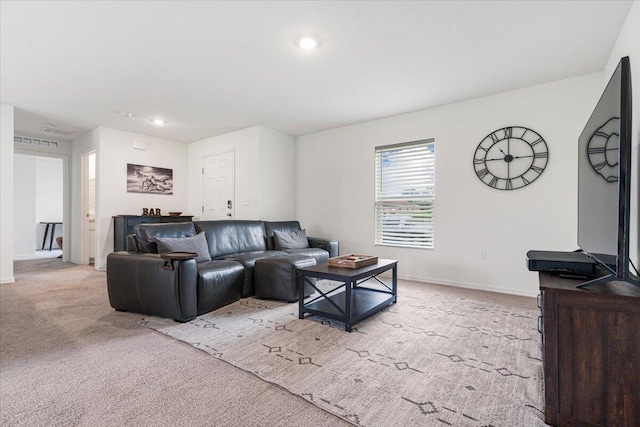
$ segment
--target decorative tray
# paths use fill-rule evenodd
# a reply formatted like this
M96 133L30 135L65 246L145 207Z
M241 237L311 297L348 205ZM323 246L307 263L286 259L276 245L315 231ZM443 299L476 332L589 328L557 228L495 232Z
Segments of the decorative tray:
M187 259L194 258L198 257L198 254L194 252L166 252L160 254L163 259L178 260L182 260Z
M167 270L174 271L174 261L182 260L186 260L198 257L198 254L194 252L166 252L160 254L161 258L165 261L161 267L162 269Z
M378 262L378 257L369 255L357 254L350 254L341 256L328 259L328 265L333 267L348 268L355 269L375 264Z

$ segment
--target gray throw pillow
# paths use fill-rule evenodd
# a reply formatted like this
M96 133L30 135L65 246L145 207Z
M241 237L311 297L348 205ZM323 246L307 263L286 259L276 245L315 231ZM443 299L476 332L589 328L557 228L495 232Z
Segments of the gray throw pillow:
M178 238L164 238L156 237L155 240L157 243L159 253L172 252L194 252L198 254L196 262L211 261L207 242L204 231L194 236Z
M283 232L274 230L274 239L275 249L279 250L292 249L297 249L308 248L309 246L308 240L306 234L306 230L300 230L291 232L287 231Z

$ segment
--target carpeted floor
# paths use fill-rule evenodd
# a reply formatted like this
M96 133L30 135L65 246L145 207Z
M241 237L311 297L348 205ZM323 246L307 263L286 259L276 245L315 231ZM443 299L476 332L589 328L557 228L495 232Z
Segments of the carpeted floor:
M137 314L116 312L108 305L105 274L56 260L16 261L16 283L0 286L0 424L4 425L54 426L81 425L337 426L350 424L331 413L367 426L406 425L434 426L459 425L541 425L539 385L531 385L540 380L539 341L535 327L535 299L408 282L400 282L399 304L361 324L350 334L315 320L299 320L289 314L296 306L248 298L185 325ZM151 330L145 324L169 334L171 328L226 332L226 339L210 336L210 341L190 345ZM239 330L247 331L246 358L228 360L215 354L235 341L232 337ZM460 387L476 388L477 400L460 400ZM411 342L430 343L434 351L422 355ZM281 337L269 336L268 321L280 327ZM295 386L281 379L282 365L296 381ZM435 318L450 319L449 327L432 327ZM282 357L294 351L302 352L288 359L303 361L294 365ZM316 368L314 364L325 367L323 375L299 368ZM386 382L384 372L394 370L396 375L394 382ZM399 391L401 402L384 400ZM457 341L455 352L444 343ZM487 373L482 371L485 363L494 363ZM295 318L281 323L282 314ZM306 384L308 393L295 387ZM394 320L396 315L403 315L401 323ZM236 348L228 354L243 354ZM406 340L393 341L402 334ZM384 327L383 335L374 331Z
M40 260L15 262L16 283L0 285L0 426L249 426L345 426L350 424L279 387L268 383L190 346L139 325L143 315L115 312L109 305L106 290L106 275L91 268L65 263L58 259Z

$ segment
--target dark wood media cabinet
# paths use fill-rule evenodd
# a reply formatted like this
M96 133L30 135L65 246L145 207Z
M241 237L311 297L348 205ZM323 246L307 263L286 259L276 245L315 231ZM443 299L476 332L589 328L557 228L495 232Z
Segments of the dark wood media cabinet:
M556 275L540 272L539 276L541 295L545 400L545 422L553 426L579 426L640 427L640 288L626 283L614 282L596 285L585 289L575 289L581 280L563 279Z
M133 234L133 229L135 225L145 223L157 223L180 222L187 222L192 221L193 216L150 216L128 215L119 215L113 216L114 226L114 251L126 251L127 234Z

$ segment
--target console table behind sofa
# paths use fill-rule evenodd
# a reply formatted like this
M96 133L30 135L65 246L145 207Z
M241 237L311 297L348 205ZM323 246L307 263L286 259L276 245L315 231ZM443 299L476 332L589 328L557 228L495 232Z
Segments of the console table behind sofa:
M149 216L127 215L119 215L113 216L114 224L114 251L127 251L127 236L133 233L134 226L138 224L149 223L187 222L191 222L194 216Z

